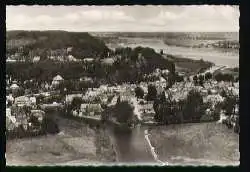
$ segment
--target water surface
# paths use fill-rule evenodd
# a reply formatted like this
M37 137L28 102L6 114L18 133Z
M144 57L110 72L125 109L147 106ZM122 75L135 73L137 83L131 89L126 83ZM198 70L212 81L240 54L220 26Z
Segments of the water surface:
M164 53L169 54L180 56L187 58L195 59L199 60L201 59L215 63L217 65L230 66L234 67L239 65L239 51L237 50L227 49L205 48L194 48L175 46L170 46L165 44L161 39L151 38L136 38L122 37L124 38L120 38L118 43L108 43L107 46L112 49L114 49L118 47L129 47L134 48L138 46L147 47L149 47L155 49L155 51L160 52L162 49Z

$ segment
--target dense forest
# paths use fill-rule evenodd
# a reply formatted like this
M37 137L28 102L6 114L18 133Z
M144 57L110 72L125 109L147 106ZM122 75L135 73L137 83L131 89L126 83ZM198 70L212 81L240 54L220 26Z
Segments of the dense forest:
M102 63L100 59L90 63L80 62L67 62L67 63L52 61L48 59L46 60L40 61L37 63L25 62L21 62L11 63L7 64L6 69L7 74L19 80L23 81L31 79L36 79L42 82L51 80L55 75L60 74L63 78L67 80L78 79L85 76L95 78L100 81L100 80L104 80L108 83L139 82L143 80L143 76L152 72L157 68L164 69L168 69L171 73L175 73L175 64L171 61L163 58L160 54L156 53L152 48L146 48L138 47L134 49L128 48L121 48L117 49L113 52L113 56L119 56L122 58L115 58L113 65L107 65Z

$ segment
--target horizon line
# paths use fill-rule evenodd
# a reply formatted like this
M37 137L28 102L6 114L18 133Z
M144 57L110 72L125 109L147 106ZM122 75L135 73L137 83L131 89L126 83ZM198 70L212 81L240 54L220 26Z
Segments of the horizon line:
M180 33L184 32L191 33L195 32L202 33L210 33L219 32L223 33L228 32L239 33L239 31L74 31L55 29L39 30L40 29L29 30L15 29L17 30L13 29L14 30L10 29L11 30L6 29L6 32L13 31L30 31L28 32L37 31L41 31L39 32L46 31L55 31L70 32L74 32L78 33L82 32L93 33L117 33L121 32L126 33L157 33L155 32L162 33L166 33L171 32L171 33L175 32Z

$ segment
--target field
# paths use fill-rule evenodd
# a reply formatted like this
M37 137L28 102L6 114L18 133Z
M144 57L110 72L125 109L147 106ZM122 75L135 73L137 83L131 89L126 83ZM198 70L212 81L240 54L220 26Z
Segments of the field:
M155 148L160 160L167 161L171 164L186 165L190 164L199 165L205 164L216 165L238 165L240 156L239 149L239 136L225 126L214 122L210 123L194 124L188 124L170 125L166 127L160 128L155 128L148 132L152 135L149 136L152 144Z
M11 140L7 140L6 147L6 159L7 165L53 165L62 164L69 163L67 164L81 163L81 165L86 165L90 163L99 164L107 162L114 162L114 152L113 152L106 133L102 131L97 132L96 129L92 129L85 124L67 119L58 118L59 126L61 130L60 134L54 135L50 135L32 138L28 138Z

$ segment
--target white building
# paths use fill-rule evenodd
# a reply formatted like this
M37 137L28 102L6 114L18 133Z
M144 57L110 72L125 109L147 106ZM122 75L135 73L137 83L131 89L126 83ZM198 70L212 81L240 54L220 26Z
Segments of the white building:
M40 56L36 56L33 58L33 62L37 62L40 61Z
M21 106L28 105L28 106L32 104L31 99L30 101L29 97L25 96L19 96L21 97L16 97L15 100L15 104L18 104L16 105Z
M52 86L58 86L64 79L59 75L58 75L54 77L52 82Z
M31 104L36 105L36 97L30 97L30 100Z
M68 47L66 51L68 53L72 52L73 47Z
M10 101L8 102L14 103L14 99L11 93L9 96L6 96L6 101Z
M99 115L103 110L100 104L81 104L80 109L81 116L82 115L88 115L92 116L95 115Z
M74 56L70 55L69 54L67 58L69 62L70 61L77 61L77 60Z
M95 60L92 58L84 58L83 61L86 62L93 62Z
M15 83L13 83L10 87L11 90L14 90L19 89L19 86Z

